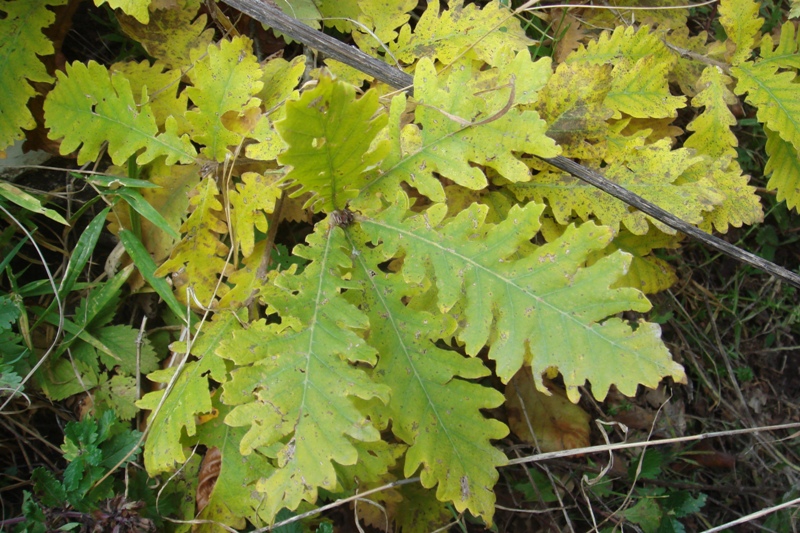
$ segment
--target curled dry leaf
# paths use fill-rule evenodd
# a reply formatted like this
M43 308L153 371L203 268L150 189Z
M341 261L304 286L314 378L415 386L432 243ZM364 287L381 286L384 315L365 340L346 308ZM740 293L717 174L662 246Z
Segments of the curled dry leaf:
M524 366L510 381L505 389L506 405L509 427L522 440L529 443L537 443L543 453L589 446L590 417L583 409L569 401L564 392L547 380L544 382L551 394L548 395L536 389L530 367Z
M222 455L218 447L212 447L207 452L203 460L198 476L198 483L196 493L196 508L198 514L208 505L210 498L219 475L222 462Z
M389 489L382 492L369 496L368 500L357 500L352 503L351 507L356 506L357 517L361 524L374 528L375 530L387 533L391 533L395 530L393 522L399 520L398 511L398 505L403 502L403 495L397 489Z

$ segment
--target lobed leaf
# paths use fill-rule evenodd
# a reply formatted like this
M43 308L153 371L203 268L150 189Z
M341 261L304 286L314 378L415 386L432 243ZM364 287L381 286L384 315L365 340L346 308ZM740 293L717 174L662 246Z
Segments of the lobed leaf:
M147 393L135 405L141 409L153 411L148 419L149 431L145 445L144 460L147 471L152 476L173 470L176 465L183 465L187 460L182 436L184 432L190 438L195 436L197 429L196 416L213 411L210 389L211 380L219 384L227 381L227 371L224 361L213 352L223 339L230 336L238 326L238 320L231 314L219 314L208 324L190 348L191 353L199 359L186 363L175 380L174 385L164 400L165 389ZM148 378L153 382L167 384L173 379L177 366L149 373ZM173 350L183 349L183 342L172 346ZM178 357L185 356L179 352Z
M296 88L305 70L305 56L298 56L290 62L277 58L267 63L263 68L264 73L262 80L264 87L258 95L267 111L248 136L258 141L246 147L246 154L248 158L266 161L276 160L279 154L287 149L287 145L275 129L274 122L285 117L286 111L285 101L295 100L300 96Z
M753 224L763 221L763 211L760 198L754 186L750 185L750 176L743 174L740 165L728 156L712 160L703 167L699 166L694 167L684 176L689 179L707 180L712 183L715 190L724 195L724 201L712 210L703 214L705 220L697 226L710 233L712 224L717 231L726 233L729 226L740 227L744 224ZM692 174L697 174L693 179Z
M262 267L262 263L265 258L266 241L262 240L254 245L252 253L240 263L239 268L229 273L225 282L231 287L219 301L219 309L237 309L250 304L262 289L264 284L263 273L259 272Z
M393 481L397 479L389 472L408 448L402 443L390 443L383 440L376 441L352 441L358 451L359 457L358 462L353 465L335 465L338 472L340 487L344 492L355 491L358 487L377 486L383 485L389 480ZM382 404L377 400L362 403Z
M266 215L272 213L276 202L281 195L281 189L268 177L252 172L247 172L242 175L241 183L237 184L235 189L227 191L231 208L230 217L232 226L234 230L234 237L238 242L245 258L250 256L253 252L255 240L254 230L266 233L268 228Z
M630 287L636 288L647 294L652 294L668 289L678 280L674 267L667 262L657 257L651 252L655 249L672 249L677 248L681 239L681 235L668 235L652 227L645 239L626 231L621 231L605 249L590 254L587 263L591 265L598 260L620 250L631 255L632 259L628 270L611 288Z
M37 56L46 56L54 53L52 42L40 31L53 23L56 15L46 7L65 4L67 0L19 0L0 2L0 11L3 15L0 19L0 93L3 99L3 104L0 108L0 152L17 140L24 138L23 129L30 130L36 126L36 122L26 104L37 92L28 82L51 82L53 78L49 75L45 66Z
M676 59L662 41L645 26L637 31L632 27L625 29L619 25L611 35L604 31L598 40L589 44L586 48L582 47L567 57L566 64L591 65L614 65L610 79L611 85L605 100L605 105L615 111L614 118L621 118L621 112L634 117L647 118L674 117L678 108L684 107L685 97L670 95L668 74Z
M699 91L696 84L706 67L704 63L693 59L686 54L682 54L677 59L675 65L670 73L670 80L678 85L682 93L690 97L696 95ZM681 48L694 54L707 55L715 59L721 59L722 52L717 53L707 45L709 40L707 32L703 31L696 35L692 35L688 27L683 26L672 30L665 40L672 46Z
M357 101L354 96L355 90L352 86L323 75L314 89L304 92L299 100L287 102L285 118L276 123L276 128L289 148L279 156L278 162L291 167L286 176L287 182L299 184L299 188L291 195L295 197L308 192L312 194L307 204L329 212L346 206L347 202L358 194L356 186L362 174L377 165L384 155L386 146L382 144L370 151L371 143L386 123L386 116L380 112L377 91L369 91Z
M795 71L777 72L779 65L774 62L762 61L751 62L747 61L731 69L732 73L737 77L736 94L742 94L747 93L746 101L756 107L758 120L770 129L776 132L786 141L793 145L796 150L800 150L800 98L798 94Z
M143 24L148 24L150 15L148 9L152 1L153 0L94 0L95 5L99 6L107 3L112 9L120 9L125 13L136 18L140 22Z
M360 307L369 318L371 326L367 340L382 355L373 375L374 380L391 388L392 392L387 408L387 416L391 417L393 434L409 445L405 458L404 475L409 478L421 466L422 485L427 488L438 485L436 495L440 501L451 501L459 512L466 509L490 523L494 510L495 496L493 490L498 478L497 468L506 462L505 456L491 444L491 440L506 437L508 430L502 423L484 418L480 410L498 407L504 400L497 391L465 380L486 376L490 371L477 359L467 359L457 353L436 347L437 340L450 338L457 327L455 321L447 315L435 315L410 308L403 303L408 289L400 274L385 274L375 267L384 260L383 250L368 247L367 236L355 230L347 230L350 247L358 252L354 255L353 281L360 286Z
M188 104L188 98L186 92L178 92L183 74L179 69L169 69L161 61L151 65L149 61L135 62L129 61L112 64L110 68L112 74L119 73L130 81L132 93L137 105L149 104L152 113L159 128L164 126L168 117L172 116L178 123L178 131L183 132L187 129L184 114Z
M590 9L580 15L583 24L592 28L601 28L642 25L657 26L661 28L672 28L686 26L691 11L677 8L681 5L679 0L649 0L645 2L638 0L619 0L614 3L614 9ZM630 6L634 9L625 9Z
M177 122L171 117L165 121L166 132L160 133L149 105L136 106L129 81L121 74L110 74L108 70L92 60L86 65L75 62L67 65L65 72L57 71L58 83L46 99L44 105L46 123L52 139L62 139L60 150L61 154L67 154L79 148L78 163L82 164L97 159L103 142L108 142L108 152L114 164L121 165L140 150L144 148L135 161L142 166L160 156L166 156L167 165L178 161L186 163L193 161L196 153L187 136L178 136L176 132Z
M149 55L161 62L171 69L184 69L193 63L189 52L196 49L205 50L212 42L215 33L212 28L207 28L207 14L197 14L202 3L194 1L180 2L178 8L159 9L150 14L150 22L123 15L117 17L121 29L130 37L140 43Z
M441 9L439 0L432 0L427 3L427 9L415 24L413 32L408 24L401 27L397 41L389 44L391 51L397 59L408 64L423 58L433 61L437 60L444 64L449 64L460 58L478 59L490 65L497 65L494 61L495 51L505 46L509 46L515 50L523 50L533 43L525 34L518 21L506 7L497 2L490 2L481 9L473 3L465 6L463 0L450 1L446 9Z
M220 239L221 235L227 233L228 228L224 221L218 218L224 208L217 198L219 191L213 179L206 178L194 188L194 195L189 202L192 213L180 228L185 237L173 248L169 259L156 270L155 276L163 276L170 272L174 273L173 282L178 298L184 302L198 303L203 306L211 306L217 296L224 296L227 290L227 286L218 284L218 278L226 268L226 262L223 258L229 251L227 246ZM192 296L187 295L187 290L192 291Z
M312 0L312 4L317 7L323 23L327 26L331 26L342 32L352 33L353 25L350 20L357 20L361 11L359 4L359 0Z
M214 514L218 518L226 512L232 516L249 518L253 523L257 523L257 511L264 497L254 490L256 482L261 478L270 474L274 469L265 456L259 453L253 453L243 456L238 447L247 429L232 427L224 423L224 419L231 410L229 406L220 403L218 395L211 400L217 415L198 426L198 442L205 445L210 450L214 447L218 448L221 458L220 468L210 496L209 507L216 510Z
M611 87L606 97L605 104L615 112L612 118L621 118L621 112L636 118L660 118L677 116L677 109L684 107L685 97L681 96L672 96L669 91L667 74L670 66L655 56L651 55L638 60L635 64L631 65L622 60L617 64L611 74Z
M262 72L252 49L252 40L242 36L210 45L202 53L196 49L192 54L193 67L188 74L193 86L187 88L185 92L196 107L185 115L191 129L192 140L206 146L200 152L210 159L222 162L228 153L228 147L242 142L244 136L225 127L223 119L226 114L237 115L243 114L246 110L259 107L261 101L254 96L264 87L261 81Z
M397 488L398 495L402 498L395 507L395 522L399 531L411 533L430 533L453 519L451 508L438 500L430 489L426 489L418 484L409 484Z
M246 455L267 446L277 461L277 470L257 484L257 490L267 496L262 511L269 521L283 506L293 510L304 500L315 503L319 487L331 491L338 485L334 464L353 465L358 459L358 451L350 440L373 442L380 439L380 434L354 404L353 397L388 399L388 388L371 382L358 363L374 364L376 353L354 332L368 327L367 317L341 297L341 290L358 290L356 283L341 280L341 272L352 265L344 250L346 243L340 228L327 231L321 223L308 239L309 246L297 248L294 252L312 261L300 275L293 274L294 269L275 275L273 283L265 286L261 296L281 316L282 324L252 323L248 329L237 332L219 347L218 353L239 366L232 373L232 380L224 386L222 401L236 408L226 417L226 423L235 427L250 426L240 445L241 454Z
M588 159L601 157L605 150L605 141L608 129L607 121L614 112L603 103L611 86L611 65L590 65L562 63L557 67L555 72L549 79L536 106L537 111L549 126L547 132L548 137L554 139L561 148L565 157L575 157Z
M728 107L736 103L736 96L726 87L733 81L716 67L709 66L705 68L697 84L702 91L692 99L692 105L698 108L705 107L704 111L688 124L686 129L695 132L684 141L684 147L695 149L698 153L705 154L716 159L724 157L735 157L738 141L730 128L738 123Z
M651 32L649 26L642 26L638 30L632 26L618 26L610 33L604 30L596 41L592 41L586 46L581 46L566 58L566 64L574 63L599 65L608 64L613 65L622 58L634 65L640 60L653 55L660 60L670 63L674 60L666 46L656 34Z
M257 95L261 100L264 107L270 112L278 112L277 108L284 109L282 105L288 100L296 99L299 95L297 88L306 67L306 56L299 56L289 61L279 58L275 58L263 66L262 89Z
M733 48L730 60L732 65L738 65L749 58L758 41L764 20L758 17L760 4L752 0L722 0L719 6L720 21Z
M683 179L695 167L703 168L703 158L694 157L689 149L669 150L670 143L668 139L649 145L643 145L643 140L633 140L637 149L626 148L604 171L606 178L655 203L688 222L698 224L703 221L703 213L712 210L724 201L724 197L704 175L691 180ZM511 184L508 188L520 198L547 199L557 222L564 224L569 223L573 210L583 221L593 217L617 230L622 223L632 234L643 235L648 232L648 221L664 233L674 234L675 230L631 208L623 202L564 173L547 171L537 174L529 183Z
M762 39L760 50L760 62L772 62L778 65L782 68L792 68L796 69L800 68L800 32L795 33L795 25L788 21L781 26L778 44L773 49L773 38L771 34L765 34Z
M490 345L489 357L496 361L496 374L506 382L528 359L541 390L541 374L550 367L558 368L563 376L569 399L577 401L578 388L590 379L594 396L602 399L613 382L623 394L634 394L638 384L655 387L662 377L671 376L677 380L685 380L682 367L670 359L657 325L641 322L635 329L622 320L608 317L625 310L645 311L651 306L644 296L632 288L609 288L627 269L630 257L621 253L612 254L589 267L582 267L587 255L606 246L613 236L611 229L587 223L578 228L570 226L560 238L519 259L511 257L540 228L538 219L543 207L535 204L511 209L506 220L497 225L484 224L487 207L476 204L443 225L444 205L435 205L423 213L403 220L408 203L398 202L374 219L365 219L359 222L374 242L384 244L384 256L404 252L403 275L407 283L417 283L429 275L435 281L438 306L441 312L457 312L459 322L458 339L463 343L468 354L475 355L486 345Z
M380 2L366 1L359 2L361 13L358 20L372 30L372 34L377 37L380 43L376 43L373 37L360 32L354 32L353 35L357 43L362 50L382 50L381 43L388 43L394 41L399 35L396 30L408 22L411 12L417 5L417 0L385 0Z
M137 378L133 376L119 375L113 375L111 379L102 383L96 392L95 397L96 403L110 406L117 418L123 421L131 420L138 414L139 410L135 404L138 395ZM113 463L108 467L113 467L117 463Z
M199 414L211 411L207 378L202 375L208 370L202 363L196 361L187 363L175 383L172 393L168 396L159 412L148 420L150 430L145 445L144 461L148 473L152 476L171 471L186 461L186 456L181 438L184 428L189 437L195 436L196 428L195 416ZM135 403L142 410L156 410L165 392L164 390L145 394L143 398ZM148 377L152 382L169 383L175 372L174 368L152 372Z
M789 209L800 210L800 155L795 147L782 139L780 135L765 127L767 137L766 150L769 157L764 169L764 174L770 176L767 186L770 190L776 190L779 202L785 200Z
M381 163L382 172L361 190L364 196L377 192L392 198L401 180L406 182L434 201L445 201L444 192L438 174L470 189L483 189L488 182L484 173L474 162L492 168L510 181L524 181L530 178L528 169L512 152L522 152L551 158L560 152L554 141L545 135L546 125L535 111L519 109L518 104L535 102L549 75L550 63L547 58L531 64L528 52L521 52L503 67L479 73L473 70L472 62L462 62L438 76L433 65L426 57L418 63L415 77L416 123L401 128L402 115L405 105L404 97L395 97L390 110L390 131L391 153Z

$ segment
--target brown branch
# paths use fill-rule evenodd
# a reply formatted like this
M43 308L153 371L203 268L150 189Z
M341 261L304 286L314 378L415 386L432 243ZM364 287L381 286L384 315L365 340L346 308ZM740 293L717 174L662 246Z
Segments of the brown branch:
M732 258L755 267L800 288L800 276L776 264L744 250L713 235L708 234L684 221L671 213L633 193L615 183L608 180L600 174L571 160L558 156L544 161L598 188L649 215L670 227L683 233Z
M304 24L283 13L277 6L264 0L222 0L227 4L284 34L326 55L361 71L395 88L413 94L413 80L412 76ZM741 249L717 237L707 234L658 206L608 180L600 174L565 157L559 156L553 158L542 158L547 163L584 181L636 208L668 226L736 260L750 265L800 288L800 276L780 266Z
M682 57L720 68L725 74L730 74L730 66L724 63L702 55L687 49L682 48L670 43L662 38L662 42L669 48L678 53Z
M360 50L345 44L285 14L272 1L260 0L222 0L227 4L280 32L303 44L321 52L329 57L353 67L395 88L404 89L413 85L413 79L406 73L371 57Z

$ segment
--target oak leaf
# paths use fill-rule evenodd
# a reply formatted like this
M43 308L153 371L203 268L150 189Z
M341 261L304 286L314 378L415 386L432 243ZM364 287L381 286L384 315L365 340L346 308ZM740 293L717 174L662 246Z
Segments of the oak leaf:
M135 160L142 165L164 155L168 164L193 162L196 153L187 136L177 135L177 123L173 117L168 117L165 122L165 132L160 132L149 104L136 106L129 80L120 73L111 73L103 66L91 61L86 65L77 62L67 65L65 72L57 72L58 82L46 99L44 105L46 124L50 129L50 137L55 140L62 139L60 150L65 155L79 148L78 164L97 159L103 142L108 142L108 152L115 165L122 165L129 157L144 149Z

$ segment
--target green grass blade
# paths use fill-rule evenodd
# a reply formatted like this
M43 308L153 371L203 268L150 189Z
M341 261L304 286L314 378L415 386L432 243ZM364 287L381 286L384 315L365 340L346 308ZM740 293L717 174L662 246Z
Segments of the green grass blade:
M64 225L69 225L67 221L59 214L54 210L44 207L39 199L6 182L0 182L0 196L29 211L39 213L51 219Z
M156 265L149 253L139 239L130 230L121 230L118 235L127 252L144 278L166 303L176 316L185 318L187 313L185 308L181 305L173 293L171 286L167 283L165 279L155 276Z
M176 240L180 240L180 235L171 227L169 223L150 203L146 201L138 191L127 189L122 189L114 192L119 196L125 200L136 212L156 226L160 228L164 231L171 237Z
M104 223L111 208L106 208L97 214L84 231L72 251L66 270L65 274L59 287L59 294L62 299L71 291L78 277L83 270L94 251L100 234L102 232Z

